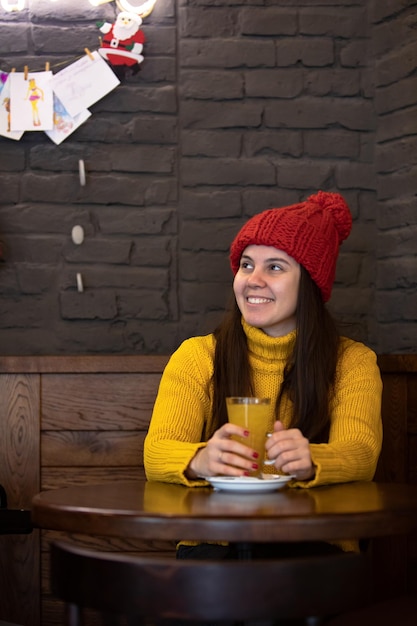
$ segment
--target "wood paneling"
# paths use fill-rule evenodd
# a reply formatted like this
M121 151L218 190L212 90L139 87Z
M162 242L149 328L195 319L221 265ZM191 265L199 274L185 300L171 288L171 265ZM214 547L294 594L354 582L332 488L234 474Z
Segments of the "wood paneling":
M1 404L0 431L1 450L0 459L0 481L7 491L9 508L30 508L32 497L40 489L40 433L39 428L40 388L40 375L6 374L0 376L0 400ZM0 536L0 619L28 626L35 626L39 625L40 605L39 558L39 531L27 535L16 535Z
M143 478L143 444L160 378L168 356L90 356L81 357L0 357L0 439L3 445L0 460L0 481L5 485L9 495L10 506L29 507L33 496L41 489L51 489L76 484L93 484ZM31 536L0 537L0 618L29 626L57 626L62 624L62 607L49 595L49 543L57 534L50 531L35 531ZM379 359L384 384L382 413L384 429L384 442L376 477L380 481L417 482L417 355L383 355ZM381 594L392 594L406 585L417 584L417 540L403 537L374 543L372 547L377 568L381 574ZM133 542L120 539L74 535L70 539L83 545L108 550L142 554L150 551L155 554L175 556L175 545L164 542Z

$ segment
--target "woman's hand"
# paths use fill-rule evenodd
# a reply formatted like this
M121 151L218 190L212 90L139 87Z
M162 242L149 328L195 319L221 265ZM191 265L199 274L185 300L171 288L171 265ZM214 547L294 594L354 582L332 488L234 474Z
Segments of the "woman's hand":
M198 450L198 451L191 461L186 471L186 476L190 479L194 479L200 477L221 475L236 476L249 475L251 471L257 470L259 461L258 455L256 451L240 442L231 439L232 434L243 438L247 437L249 433L245 429L230 423L226 423L216 431L205 447Z
M300 430L295 428L286 430L280 421L276 421L274 425L274 431L269 437L266 444L267 455L269 459L274 459L274 465L276 469L285 473L293 475L299 480L309 480L314 478L315 470L311 457L309 441L303 435Z

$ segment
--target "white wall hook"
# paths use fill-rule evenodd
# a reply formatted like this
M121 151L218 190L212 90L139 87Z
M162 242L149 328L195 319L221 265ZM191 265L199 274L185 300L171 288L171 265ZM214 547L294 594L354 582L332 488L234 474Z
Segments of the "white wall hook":
M84 290L83 282L81 273L77 273L76 275L77 287L78 292L83 292Z
M84 160L80 159L79 162L79 175L80 185L85 187L86 181L85 167Z
M83 243L84 239L84 230L82 226L78 225L77 225L72 228L71 238L72 237L73 244L79 245Z

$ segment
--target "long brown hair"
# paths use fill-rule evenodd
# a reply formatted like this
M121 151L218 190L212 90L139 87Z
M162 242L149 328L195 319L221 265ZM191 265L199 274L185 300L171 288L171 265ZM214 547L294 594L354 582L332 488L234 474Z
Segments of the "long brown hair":
M298 427L311 442L327 442L330 423L329 404L335 380L339 349L339 335L335 322L325 306L319 289L302 265L296 315L296 341L284 370L284 379L276 402L276 415L279 420L280 406L285 396L293 402L292 427ZM248 355L247 340L241 324L241 314L234 297L232 303L219 326L215 330L216 345L214 359L213 388L213 416L214 430L227 421L225 397L236 395L254 395L253 381Z

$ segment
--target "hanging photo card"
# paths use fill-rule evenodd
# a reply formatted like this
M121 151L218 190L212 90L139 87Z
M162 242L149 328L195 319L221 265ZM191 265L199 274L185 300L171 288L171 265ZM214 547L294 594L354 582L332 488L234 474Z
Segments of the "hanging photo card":
M52 71L44 71L46 72L27 73L13 72L9 74L10 86L10 104L11 126L11 131L27 131L52 130L53 126L53 106Z
M92 115L89 110L85 110L74 117L70 116L56 95L54 93L54 126L52 131L45 131L46 135L57 145L61 143Z
M15 140L19 140L23 134L23 131L11 131L11 109L10 86L9 74L0 71L0 135Z
M74 117L81 113L120 84L119 80L111 69L97 51L96 51L82 57L74 63L57 73L53 78L53 90L70 116Z

